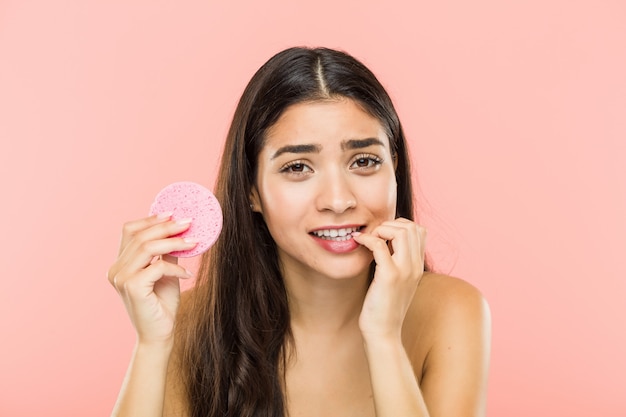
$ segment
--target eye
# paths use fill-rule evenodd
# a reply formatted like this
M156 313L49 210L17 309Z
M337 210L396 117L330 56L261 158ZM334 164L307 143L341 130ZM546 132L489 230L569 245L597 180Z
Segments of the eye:
M383 161L382 159L374 155L368 154L361 154L356 156L351 165L351 168L358 169L366 169L375 168L379 166Z
M310 167L301 161L293 161L284 165L280 168L280 172L289 174L302 175L312 171Z

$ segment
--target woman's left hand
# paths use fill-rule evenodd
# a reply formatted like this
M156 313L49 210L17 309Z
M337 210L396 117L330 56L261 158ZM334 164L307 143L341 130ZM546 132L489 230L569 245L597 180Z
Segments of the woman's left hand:
M375 275L366 295L359 320L359 326L365 340L400 340L403 322L420 280L424 272L424 255L426 232L424 228L409 220L401 218L391 221L386 221L370 232L358 234L354 237L355 241L372 251L376 265Z

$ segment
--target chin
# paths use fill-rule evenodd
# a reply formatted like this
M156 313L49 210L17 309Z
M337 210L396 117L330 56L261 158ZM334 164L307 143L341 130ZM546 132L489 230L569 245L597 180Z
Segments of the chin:
M287 253L279 249L279 256L284 272L291 271L300 276L315 276L332 280L347 280L368 277L371 264L373 260L373 256L371 252L362 246L348 253L340 254L331 254L327 252L317 253L314 255L310 253Z
M328 262L324 264L324 267L317 271L320 274L325 276L330 279L341 280L345 280L368 277L371 263L373 259L369 252L366 256L358 255L357 259L350 257L351 259L340 260L337 262Z

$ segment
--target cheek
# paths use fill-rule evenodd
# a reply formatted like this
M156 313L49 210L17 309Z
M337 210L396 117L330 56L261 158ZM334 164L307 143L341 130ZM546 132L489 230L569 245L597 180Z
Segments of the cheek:
M264 211L268 214L278 212L283 212L288 213L295 210L300 207L305 206L311 198L311 191L304 187L291 187L287 186L273 187L270 185L265 187L265 191L261 196L262 203Z
M360 202L379 217L387 220L391 220L395 219L396 212L397 190L394 174L391 178L382 176L374 181L370 181L366 187L362 187L359 197Z
M307 209L311 208L311 190L301 184L297 186L292 186L283 183L277 184L268 181L261 185L261 192L260 196L263 214L266 223L272 234L279 233L282 228L295 226L303 217Z

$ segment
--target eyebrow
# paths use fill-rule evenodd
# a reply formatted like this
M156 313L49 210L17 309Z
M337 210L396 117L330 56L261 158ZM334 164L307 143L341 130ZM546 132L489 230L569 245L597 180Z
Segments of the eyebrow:
M271 159L274 159L285 153L293 153L297 154L310 153L318 153L322 151L322 146L318 144L302 144L298 145L287 145L280 148L272 155ZM379 145L384 147L384 143L377 138L368 138L364 139L352 139L341 142L341 150L349 150L360 149L375 145Z
M294 153L298 154L305 153L319 153L322 149L321 145L313 144L302 144L300 145L287 145L280 148L274 153L271 159L274 159L281 155L285 153Z
M368 138L364 139L353 139L341 142L341 146L342 150L349 150L360 149L375 145L379 145L384 147L384 143L377 138Z

